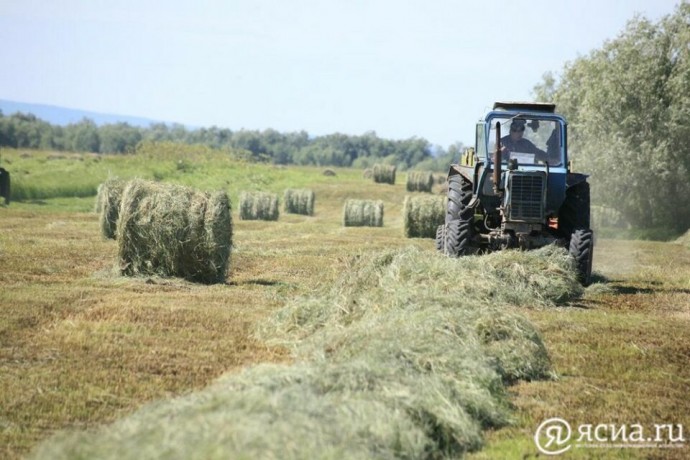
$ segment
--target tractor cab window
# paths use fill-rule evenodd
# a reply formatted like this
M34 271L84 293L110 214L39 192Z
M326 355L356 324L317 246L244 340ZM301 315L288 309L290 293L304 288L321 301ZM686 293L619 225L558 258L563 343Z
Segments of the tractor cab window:
M546 162L551 166L562 166L562 139L560 123L554 120L531 118L519 116L517 117L493 118L490 123L489 144L489 155L490 161L496 148L496 122L500 123L501 131L501 140L502 162L506 163L511 159L516 159L519 165L540 165Z

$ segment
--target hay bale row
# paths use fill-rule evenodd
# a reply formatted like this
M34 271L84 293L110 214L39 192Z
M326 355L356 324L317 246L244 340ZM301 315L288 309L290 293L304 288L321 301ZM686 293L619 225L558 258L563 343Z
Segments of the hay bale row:
M116 178L111 178L99 185L96 199L95 210L99 215L99 224L103 237L107 239L116 239L117 222L119 215L119 209L123 191L127 182Z
M305 215L312 216L314 213L314 207L315 195L313 191L308 189L287 189L284 193L284 209L286 213Z
M123 191L117 224L118 257L122 274L130 276L143 275L173 276L204 283L219 283L225 281L229 265L232 242L232 223L230 203L226 192L205 193L183 186L139 180L129 181Z
M407 181L406 188L408 192L431 192L434 184L434 177L432 172L428 171L409 171L407 175Z
M345 202L343 210L343 224L345 227L356 226L383 227L384 204L382 200L362 200L350 199Z
M268 192L241 192L239 199L240 213L240 219L245 220L259 220L276 221L279 217L279 202L277 194Z
M386 165L382 164L375 164L373 167L373 179L375 183L380 183L395 184L396 168L395 166Z
M437 196L406 196L404 201L403 210L404 234L407 238L435 238L437 227L443 224L445 219L445 198Z

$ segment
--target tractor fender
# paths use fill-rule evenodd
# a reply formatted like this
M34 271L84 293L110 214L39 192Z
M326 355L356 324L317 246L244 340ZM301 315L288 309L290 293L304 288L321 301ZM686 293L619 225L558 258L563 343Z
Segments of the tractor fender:
M452 177L451 176L459 174L469 181L470 183L474 184L474 167L461 166L456 164L452 164L448 174L448 178Z
M453 177L451 176L459 175L466 179L469 183L473 185L473 189L476 185L475 182L475 178L477 173L478 163L473 166L467 166L463 165L451 164L450 169L448 174L448 178ZM470 208L475 208L479 201L476 192L467 206Z
M590 175L579 173L568 173L566 177L566 188L569 188L586 181L589 176Z

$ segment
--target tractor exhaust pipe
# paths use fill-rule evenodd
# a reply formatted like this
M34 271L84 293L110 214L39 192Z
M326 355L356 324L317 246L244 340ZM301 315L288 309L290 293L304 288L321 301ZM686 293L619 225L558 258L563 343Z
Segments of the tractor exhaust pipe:
M495 194L500 195L501 191L500 185L501 175L501 147L500 143L501 139L501 127L500 122L496 121L496 149L494 153L493 163L493 189Z

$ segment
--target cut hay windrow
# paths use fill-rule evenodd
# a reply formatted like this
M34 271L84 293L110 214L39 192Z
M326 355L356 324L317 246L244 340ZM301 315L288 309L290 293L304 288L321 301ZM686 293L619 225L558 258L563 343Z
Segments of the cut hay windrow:
M111 239L116 239L116 229L122 193L126 184L126 181L114 178L111 178L100 184L98 188L95 210L99 215L99 221L101 232L104 238Z
M445 201L445 197L435 196L406 196L404 202L403 209L404 235L409 238L435 238L437 227L444 223L446 210Z
M259 365L225 375L202 391L150 405L95 432L62 433L39 446L33 458L133 459L138 458L287 458L458 458L482 447L484 430L511 423L510 406L505 386L517 380L550 378L550 360L536 328L513 307L549 307L582 293L573 265L564 250L551 248L525 253L509 251L483 256L452 259L413 247L354 256L333 285L324 285L311 296L293 299L261 326L260 338L292 348L296 360L293 364Z
M384 207L383 200L360 200L350 199L345 202L343 209L343 223L344 227L357 226L383 227Z
M690 230L689 230L684 234L682 235L675 240L675 243L684 245L690 248Z
M396 171L396 167L391 165L379 164L374 164L372 173L374 182L377 183L395 184Z
M268 192L247 192L245 191L240 193L239 202L240 200L240 219L245 220L256 220L277 221L279 217L279 200L277 194Z
M496 356L503 356L507 361L496 367L506 381L518 378L538 378L545 375L538 335L525 319L509 311L508 306L539 308L553 306L582 295L583 289L577 280L572 260L562 248L546 247L535 251L505 251L484 256L447 259L433 252L409 248L356 257L342 271L343 275L331 286L326 286L321 296L294 300L289 303L262 326L261 336L285 344L297 339L301 350L306 350L309 342L316 343L316 348L341 347L335 344L323 345L333 336L333 331L348 331L353 324L375 321L394 310L406 316L417 310L431 312L435 308L449 309L459 317L459 323L472 324L479 340L485 344L495 342L490 348ZM535 356L514 363L515 356ZM514 346L521 336L522 346Z
M433 173L429 171L410 171L407 173L407 177L406 190L409 192L431 192L434 184L434 180Z
M229 265L232 242L232 222L230 204L227 194L223 191L211 193L200 192L188 187L140 180L135 180L128 183L123 192L119 218L117 222L117 237L120 268L124 275L144 275L173 276L204 283L220 283L225 281Z
M305 215L312 216L314 213L314 207L315 195L313 191L309 189L286 189L284 193L284 209L286 213Z

